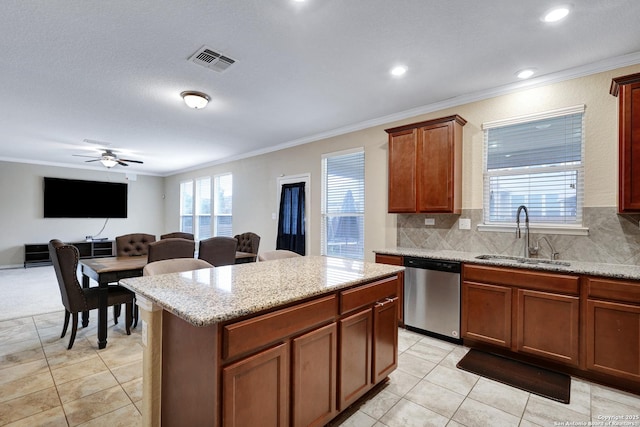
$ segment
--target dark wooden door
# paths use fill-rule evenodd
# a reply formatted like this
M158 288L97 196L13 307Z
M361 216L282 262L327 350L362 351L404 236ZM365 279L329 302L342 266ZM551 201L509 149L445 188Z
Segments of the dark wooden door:
M374 318L373 321L374 328L373 341L374 348L373 355L373 383L377 383L388 376L397 366L398 349L397 344L398 327L397 314L397 306L399 299L396 297L380 302L374 306L373 313Z
M348 317L341 319L339 323L340 331L340 339L339 350L341 363L339 376L338 393L339 411L343 410L365 393L372 387L371 377L372 355L372 309L368 308Z
M634 212L640 212L640 82L620 86L619 131L619 212L623 213Z
M635 305L587 299L586 340L587 355L586 360L587 369L612 375L640 382L640 306Z
M323 426L337 414L337 403L336 399L337 387L337 323L332 323L294 339L292 346L292 392L293 426Z
M512 322L511 316L512 298L512 289L509 287L464 281L462 287L462 314L461 321L462 337L484 342L507 348L511 348Z
M578 366L579 358L579 298L574 296L562 295L544 292L518 289L517 294L517 306L516 310L517 326L516 349L520 352L527 353L569 365Z
M222 372L223 390L223 426L228 427L261 426L279 426L284 427L289 425L289 348L289 344L285 343L264 351L225 367Z
M388 157L389 162L388 175L388 212L393 213L416 213L416 169L417 165L416 161L417 151L417 129L410 129L389 134Z
M418 152L419 171L418 176L418 212L432 213L437 212L452 212L453 206L453 175L452 171L453 165L453 122L446 122L424 127L419 129L420 134Z

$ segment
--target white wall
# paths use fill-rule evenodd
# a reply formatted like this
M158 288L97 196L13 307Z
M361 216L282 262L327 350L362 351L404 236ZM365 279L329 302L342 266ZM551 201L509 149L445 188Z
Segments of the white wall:
M88 235L96 235L105 223L105 219L87 219L43 218L43 176L51 177L119 182L129 182L128 219L110 219L100 236L112 239L118 235L133 232L145 232L158 235L164 230L163 178L138 175L135 181L126 181L124 173L114 171L88 170L8 162L0 162L0 204L0 268L22 266L24 259L24 243L46 243L53 238L58 238L64 241L81 241ZM78 195L77 203L91 203L91 195Z
M483 136L481 125L485 122L582 104L586 104L585 123L585 207L615 206L617 190L617 160L618 126L617 99L609 94L611 79L615 77L640 72L639 65L516 92L431 113L271 153L235 161L169 177L165 181L167 228L174 228L178 225L179 193L179 181L186 179L229 172L233 173L234 182L233 213L233 234L251 230L262 236L260 251L275 248L277 222L270 215L277 210L276 178L281 175L310 173L312 185L311 255L320 254L321 154L362 146L365 150L365 252L366 260L374 260L373 250L396 246L396 215L387 213L387 136L384 129L401 125L455 114L459 114L467 120L463 141L463 195L462 204L464 209L482 209L482 152Z

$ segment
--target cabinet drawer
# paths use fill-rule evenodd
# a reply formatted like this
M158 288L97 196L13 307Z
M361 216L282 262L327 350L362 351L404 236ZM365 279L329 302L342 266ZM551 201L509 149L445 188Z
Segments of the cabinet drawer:
M579 277L571 275L561 274L519 269L465 264L463 270L463 280L512 286L523 287L533 290L538 290L556 292L577 295L579 294Z
M593 278L587 278L588 294L589 298L594 298L607 299L635 303L640 303L640 282L635 282L629 281L597 278Z
M341 292L341 301L340 312L341 314L358 309L367 305L372 304L387 297L396 296L398 283L398 276L394 276L389 278L380 280L364 286Z
M404 261L402 256L390 255L376 254L376 258L375 259L376 263L380 263L384 264L402 266L404 265Z
M326 322L334 320L337 313L337 298L335 294L327 297L322 298L243 321L224 326L223 333L223 359L229 359L262 347Z

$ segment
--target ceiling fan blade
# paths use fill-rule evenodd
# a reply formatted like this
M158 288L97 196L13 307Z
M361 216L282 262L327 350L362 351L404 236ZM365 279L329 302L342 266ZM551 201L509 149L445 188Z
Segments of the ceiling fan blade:
M119 159L119 160L127 162L142 164L143 164L143 161L127 159Z
M96 158L96 159L84 161L87 162L95 162L101 160L100 158ZM85 156L83 157L87 157L89 156Z
M81 157L94 158L98 158L95 156L80 155L72 154L72 156Z
M117 163L122 166L127 166L129 165L120 159L116 159Z

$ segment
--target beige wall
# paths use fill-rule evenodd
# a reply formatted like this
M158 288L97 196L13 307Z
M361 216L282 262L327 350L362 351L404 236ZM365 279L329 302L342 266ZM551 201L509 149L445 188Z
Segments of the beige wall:
M26 164L0 161L0 220L1 234L0 245L0 268L22 266L24 259L24 243L45 243L54 237L66 241L82 241L88 235L96 235L105 223L104 219L43 218L43 176L52 177L119 182L127 182L123 173ZM138 175L136 181L129 181L128 219L110 219L101 235L111 239L120 234L141 231L157 234L164 230L163 191L164 178ZM91 203L90 195L78 195L77 203Z
M372 250L396 246L396 215L387 214L387 135L383 129L405 124L458 113L468 121L464 129L463 180L463 209L482 209L482 123L502 119L582 104L586 104L585 121L585 207L615 206L617 186L617 99L608 93L612 77L640 72L640 65L625 68L525 90L406 119L272 153L235 161L169 177L164 185L167 198L165 205L166 228L173 229L178 225L178 187L181 180L199 176L230 172L234 175L233 220L233 232L254 231L262 236L260 250L274 249L277 223L270 215L277 210L276 178L281 175L311 173L311 254L320 254L320 238L321 154L357 147L365 147L366 204L365 209L365 252L367 260L374 260Z

